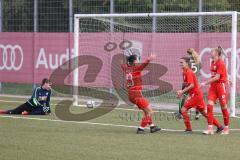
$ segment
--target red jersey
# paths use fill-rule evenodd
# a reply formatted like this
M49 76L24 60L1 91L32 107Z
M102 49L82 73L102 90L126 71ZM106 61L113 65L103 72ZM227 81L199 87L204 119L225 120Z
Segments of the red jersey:
M196 76L190 68L186 69L184 69L183 72L183 80L186 84L186 86L189 86L192 82L194 85L194 87L193 88L189 90L189 95L194 95L192 94L196 93L194 94L199 93L201 92L199 88L197 78Z
M220 76L219 80L216 81L211 83L211 84L220 83L226 83L227 81L227 70L225 65L222 59L220 57L216 62L212 61L211 64L211 72L212 78L216 76L216 74L220 74Z
M145 62L139 65L134 66L130 66L126 65L127 64L122 65L122 68L126 75L126 85L129 90L142 90L142 76L141 71L149 64L149 60L146 60Z

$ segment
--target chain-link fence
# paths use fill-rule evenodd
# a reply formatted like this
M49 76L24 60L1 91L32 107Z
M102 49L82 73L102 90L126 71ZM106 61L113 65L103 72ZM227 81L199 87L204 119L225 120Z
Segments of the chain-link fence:
M0 23L1 31L6 32L67 32L72 31L73 15L76 13L137 13L163 12L186 12L209 11L222 11L233 10L240 11L240 2L237 0L180 0L143 0L89 0L36 0L0 0L1 5L0 10L1 10Z

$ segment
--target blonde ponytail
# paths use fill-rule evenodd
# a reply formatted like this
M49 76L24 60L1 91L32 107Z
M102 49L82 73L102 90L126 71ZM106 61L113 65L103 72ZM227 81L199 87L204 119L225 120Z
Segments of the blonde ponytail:
M187 51L187 53L191 55L193 58L195 62L196 65L197 63L197 65L201 63L200 60L200 58L198 54L193 48L189 48Z

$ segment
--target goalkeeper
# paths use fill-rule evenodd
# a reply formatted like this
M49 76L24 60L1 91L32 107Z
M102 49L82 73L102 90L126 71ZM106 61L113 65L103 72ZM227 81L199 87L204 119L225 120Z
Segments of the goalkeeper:
M28 101L23 104L22 104L16 108L11 110L0 110L0 113L3 114L13 114L32 115L45 115L50 113L51 112L50 107L51 86L51 83L49 79L45 78L44 78L40 87L36 87L30 99Z
M187 51L188 57L189 55L191 66L192 71L193 69L193 73L195 73L198 80L199 82L200 78L200 74L201 64L200 58L198 54L193 48L189 48ZM175 114L176 118L180 119L182 118L181 111L182 108L185 100L188 95L188 93L184 93L184 94L180 100L179 103L179 111L176 113ZM195 119L198 120L200 115L198 110L196 109ZM182 89L186 88L185 87L185 84L182 84Z

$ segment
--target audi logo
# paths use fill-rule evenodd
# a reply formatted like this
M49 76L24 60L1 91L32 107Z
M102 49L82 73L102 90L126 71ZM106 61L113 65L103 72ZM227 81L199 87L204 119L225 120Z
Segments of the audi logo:
M4 45L0 44L0 53L3 56L0 55L2 58L2 60L0 62L0 70L4 70L5 69L9 71L10 70L12 70L17 71L21 69L23 62L23 51L20 45Z

